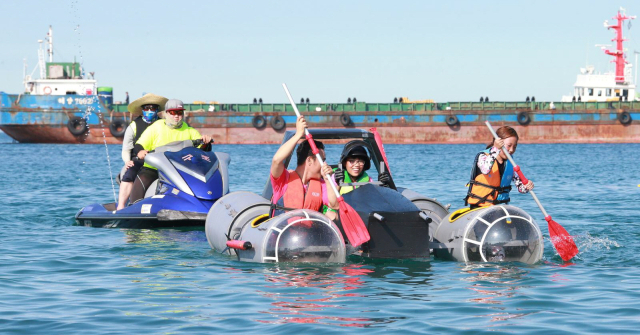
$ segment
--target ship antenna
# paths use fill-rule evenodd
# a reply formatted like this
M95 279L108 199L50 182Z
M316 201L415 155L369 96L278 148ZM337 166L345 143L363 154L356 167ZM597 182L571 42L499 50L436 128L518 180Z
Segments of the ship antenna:
M640 54L640 52L636 50L634 50L635 58L635 70L634 81L634 85L638 86L637 85L637 81L638 65L638 54Z
M49 62L53 62L53 34L52 27L50 24L49 28L48 37L49 51L48 49L49 57Z
M26 88L27 79L27 75L28 67L27 60L25 57L23 60L23 83L25 86Z
M611 40L616 42L616 50L612 51L608 49L603 50L605 53L614 57L615 57L614 63L616 64L616 70L615 79L616 83L621 84L625 82L624 73L625 64L628 63L625 61L623 43L625 40L623 37L622 29L624 20L628 20L635 19L635 16L627 16L624 9L622 8L618 12L616 17L612 17L618 21L615 25L608 25L607 21L605 21L605 27L609 29L615 29L616 37Z

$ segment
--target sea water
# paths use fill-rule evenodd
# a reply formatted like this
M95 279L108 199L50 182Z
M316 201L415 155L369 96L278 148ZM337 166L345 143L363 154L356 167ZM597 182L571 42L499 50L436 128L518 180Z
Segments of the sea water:
M640 328L640 231L639 224L640 173L637 144L532 145L521 142L514 157L534 184L538 197L554 219L573 235L581 252L570 264L563 263L550 243L545 220L530 196L512 192L512 203L533 215L545 236L544 260L534 266L512 263L467 263L436 260L369 260L353 257L345 264L245 264L211 251L203 230L137 230L92 228L74 225L74 213L89 203L113 201L111 179L123 162L113 162L110 172L104 145L14 144L4 133L0 136L0 334L211 334L236 332L246 334L357 333L378 334L575 333L637 333ZM386 145L391 172L397 185L410 188L457 208L462 207L474 155L483 145ZM277 145L215 145L215 150L231 153L230 183L232 191L245 190L260 193L267 179L270 161ZM340 147L328 146L327 159L338 160ZM112 157L119 157L120 145L106 147Z

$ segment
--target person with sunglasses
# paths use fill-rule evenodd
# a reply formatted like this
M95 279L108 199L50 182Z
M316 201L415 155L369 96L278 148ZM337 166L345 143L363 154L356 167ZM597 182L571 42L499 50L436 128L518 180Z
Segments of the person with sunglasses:
M346 184L371 182L372 178L365 172L371 168L370 158L365 147L360 145L354 147L351 142L346 144L341 155L338 168L334 169L335 180L339 188L341 194L345 194L352 191L358 187L357 185L343 185ZM379 174L378 179L381 183L381 186L388 187L390 176L386 171ZM325 206L322 212L332 219L337 215L335 210Z
M134 101L128 105L128 110L131 114L132 121L127 128L123 137L122 158L125 163L125 170L120 174L121 178L117 210L124 208L132 190L134 181L139 171L143 164L142 161L134 160L137 155L137 150L135 150L135 143L150 125L154 123L158 118L158 113L161 112L161 106L164 106L168 99L164 97L149 93Z
M347 143L341 155L339 167L335 169L335 175L336 181L339 185L343 183L347 184L354 183L371 182L372 180L366 172L371 166L371 160L364 146L353 146ZM390 180L390 175L386 171L378 174L378 181L380 181L382 186L388 187L388 184ZM345 194L354 190L359 186L346 185L340 187L340 193Z
M138 151L137 155L138 159L143 160L148 153L156 148L176 141L193 140L201 139L204 143L201 148L206 151L211 150L212 137L209 135L202 135L195 129L189 126L184 120L184 109L182 100L170 99L165 103L164 119L160 119L149 127L136 142L135 147ZM158 173L156 168L146 163L144 163L134 183L130 198L130 204L143 198L147 188L158 178Z

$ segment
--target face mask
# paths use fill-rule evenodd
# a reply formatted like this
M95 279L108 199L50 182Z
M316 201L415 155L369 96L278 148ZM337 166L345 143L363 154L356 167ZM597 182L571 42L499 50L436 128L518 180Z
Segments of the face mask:
M157 111L143 111L143 113L142 117L145 122L150 123L156 120L157 118Z
M168 117L164 119L166 124L169 128L177 129L181 127L183 122L183 120L182 119L176 123L173 118L174 117Z

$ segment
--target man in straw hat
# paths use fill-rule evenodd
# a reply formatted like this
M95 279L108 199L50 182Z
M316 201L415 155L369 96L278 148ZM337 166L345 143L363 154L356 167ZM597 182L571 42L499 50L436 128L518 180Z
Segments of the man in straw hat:
M148 152L169 143L178 141L202 139L204 144L202 150L211 150L210 142L212 142L212 137L208 135L202 135L196 130L183 121L184 115L184 109L182 101L175 99L169 99L165 105L165 118L161 119L154 123L140 136L135 145L134 150L137 150L137 157L142 160ZM131 192L130 201L132 203L143 198L147 189L158 177L157 169L149 164L145 163L138 174Z
M142 161L134 160L137 155L138 150L134 150L134 144L148 127L158 119L158 114L169 99L150 93L134 101L128 105L128 110L131 114L131 119L133 120L127 128L124 135L122 151L122 158L125 163L126 172L122 173L117 210L124 208L132 190L134 181L142 165Z

